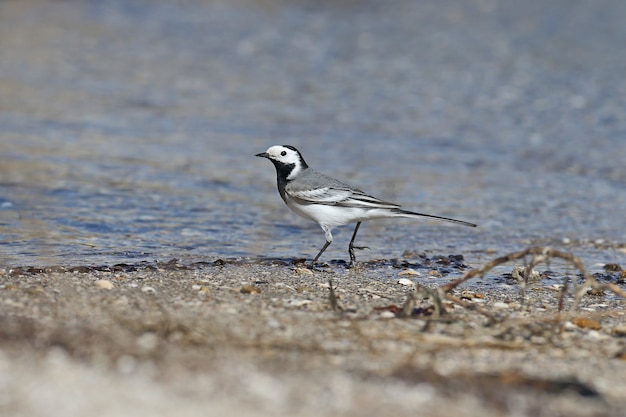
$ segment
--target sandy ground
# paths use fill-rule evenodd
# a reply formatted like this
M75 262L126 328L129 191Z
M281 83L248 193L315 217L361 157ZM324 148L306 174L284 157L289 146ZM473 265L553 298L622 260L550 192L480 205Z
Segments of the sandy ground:
M626 405L626 333L623 300L611 294L587 295L571 319L556 322L559 292L553 278L533 284L521 299L520 286L506 276L473 280L471 285L453 290L452 294L491 313L493 319L446 301L444 315L436 316L432 299L419 292L407 318L399 313L417 283L430 288L459 276L466 267L460 262L444 265L423 259L413 265L369 262L351 270L335 263L314 271L283 261L233 262L183 266L175 262L110 268L87 268L36 270L3 270L0 279L0 415L19 416L148 415L333 416L465 415L470 416L522 415L545 416L620 415ZM393 275L394 279L380 280L381 271ZM332 301L329 280L333 282L336 301ZM570 293L565 299L565 309L573 302Z

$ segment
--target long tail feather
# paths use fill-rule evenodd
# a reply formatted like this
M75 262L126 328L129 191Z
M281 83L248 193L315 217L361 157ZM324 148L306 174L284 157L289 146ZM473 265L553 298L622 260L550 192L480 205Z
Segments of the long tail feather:
M433 215L427 214L408 211L400 209L395 210L395 212L401 215L405 215L408 217L424 217L436 219L442 221L450 222L467 226L472 227L476 227L477 225L472 223L456 219Z

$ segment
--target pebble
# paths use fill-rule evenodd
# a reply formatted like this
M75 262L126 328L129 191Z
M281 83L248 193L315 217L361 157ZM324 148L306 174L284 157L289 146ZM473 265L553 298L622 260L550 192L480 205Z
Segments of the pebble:
M606 339L608 336L596 330L590 330L587 335L589 337L593 339L599 340L602 339Z
M285 302L285 304L289 307L301 307L312 303L312 300L304 299L290 299Z
M239 292L243 294L257 294L261 293L261 289L257 286L251 285L244 285L240 288Z
M584 317L574 317L571 321L572 323L581 328L591 329L594 330L598 330L602 328L601 323L597 320Z
M609 264L605 264L603 267L606 272L620 272L622 271L622 267L618 264L612 263L607 263Z
M481 299L484 297L472 291L467 290L463 290L465 291L462 291L460 297L461 299L472 300L479 298Z
M398 279L398 284L399 284L407 286L415 286L415 283L409 279L403 278L399 280Z
M94 282L94 285L99 288L109 290L114 288L114 284L110 281L108 280L102 279Z
M623 326L618 326L613 328L612 330L612 334L619 337L626 337L626 326L622 325Z
M387 310L380 313L379 316L382 319L391 319L396 317L395 313L392 312Z
M156 291L153 287L149 286L143 286L141 290L142 292L152 294L156 293Z
M574 330L578 328L575 324L570 321L568 321L564 323L564 329L570 331Z
M399 276L420 276L421 274L421 273L412 269L406 269L408 270L404 270L398 273Z
M493 304L493 308L500 309L506 309L510 308L510 305L506 303L502 302L496 302Z
M311 269L300 267L296 268L295 269L295 273L299 275L313 275L313 271L309 270Z

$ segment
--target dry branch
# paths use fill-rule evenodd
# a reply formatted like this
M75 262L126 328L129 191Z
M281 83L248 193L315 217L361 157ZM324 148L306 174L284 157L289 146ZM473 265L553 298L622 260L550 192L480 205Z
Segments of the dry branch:
M449 300L461 305L458 300L448 294L452 290L461 284L477 276L483 276L492 269L502 264L532 256L531 260L526 266L526 272L525 277L527 277L532 268L538 264L544 262L550 262L551 259L558 258L570 263L579 270L584 279L583 283L578 286L573 279L574 292L575 296L574 301L570 309L570 313L575 311L580 301L589 289L600 291L607 290L612 292L621 297L626 298L626 293L616 285L611 283L600 284L592 275L590 275L581 260L573 254L548 247L532 247L518 252L514 252L497 258L491 261L479 268L469 270L458 279L439 287ZM567 288L567 276L564 283L564 292ZM481 311L484 315L487 312Z

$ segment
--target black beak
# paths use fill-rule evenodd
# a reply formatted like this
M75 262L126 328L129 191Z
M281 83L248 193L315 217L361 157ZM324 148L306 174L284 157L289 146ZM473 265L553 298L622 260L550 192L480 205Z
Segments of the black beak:
M256 154L255 156L260 157L269 158L269 154L267 152L263 152L263 153Z

